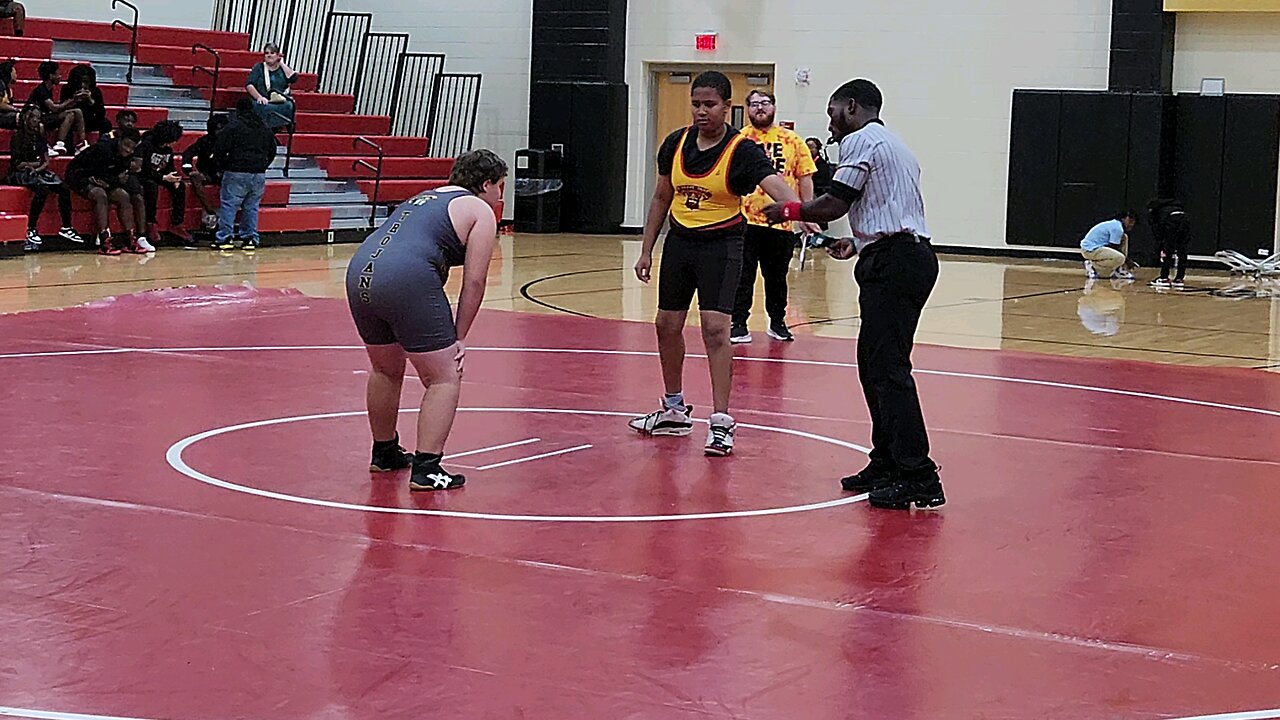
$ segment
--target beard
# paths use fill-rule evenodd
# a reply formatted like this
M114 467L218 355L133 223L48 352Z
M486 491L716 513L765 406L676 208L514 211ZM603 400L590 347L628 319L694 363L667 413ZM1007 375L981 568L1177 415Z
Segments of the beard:
M749 120L753 126L759 129L765 129L772 126L776 117L776 111L769 113L764 119L759 119L753 114L749 114Z

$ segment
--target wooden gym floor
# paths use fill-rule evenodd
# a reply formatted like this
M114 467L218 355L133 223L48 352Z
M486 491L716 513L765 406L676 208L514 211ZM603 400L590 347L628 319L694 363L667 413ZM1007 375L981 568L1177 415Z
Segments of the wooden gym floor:
M945 256L939 284L923 317L918 342L956 347L1017 350L1071 356L1139 360L1186 365L1225 366L1280 370L1280 300L1218 298L1208 291L1230 284L1224 273L1204 271L1189 274L1188 293L1157 292L1146 285L1155 271L1141 270L1138 282L1118 288L1105 281L1087 288L1079 262L1022 260ZM355 245L265 249L253 255L165 249L155 256L110 258L84 253L50 253L0 261L0 313L65 307L150 289L191 285L246 284L262 288L296 288L311 296L342 298L344 267ZM636 237L504 236L492 268L486 307L523 312L576 314L611 319L649 321L656 305L656 291L637 282L630 269L640 248ZM789 323L798 336L852 337L857 331L856 287L850 278L851 263L839 263L820 257L799 270L793 262ZM763 300L757 283L756 313L751 320L757 343L766 342L761 323ZM455 293L461 274L455 270L451 287Z

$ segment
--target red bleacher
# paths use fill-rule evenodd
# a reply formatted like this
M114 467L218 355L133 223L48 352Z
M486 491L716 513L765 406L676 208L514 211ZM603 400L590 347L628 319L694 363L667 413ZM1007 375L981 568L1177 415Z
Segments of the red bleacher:
M361 191L372 198L375 173L356 165L358 159L377 166L376 152L354 139L362 135L381 145L386 156L379 200L388 203L406 199L422 190L442 186L453 161L426 157L427 138L392 137L390 117L355 115L355 98L349 95L317 93L318 77L304 73L293 89L299 110L293 148L294 157L314 157L333 180L357 180ZM213 79L195 67L212 67L212 58L205 51L192 52L191 46L199 42L220 50L222 70L213 104L216 109L230 109L244 94L243 85L252 66L261 60L261 53L250 47L248 35L205 30L140 26L137 63L159 66L179 86L197 87L208 98ZM129 44L129 32L103 23L30 18L25 38L0 37L0 55L18 58L19 81L12 90L19 106L37 85L37 65L52 55L54 40ZM289 189L287 182L272 181L266 198L260 225L264 232L315 231L329 229L330 213L326 208L288 207ZM23 240L30 193L23 188L0 187L0 243ZM100 82L110 118L129 103L128 86ZM139 114L139 127L147 128L168 117L167 108L133 107ZM77 197L75 217L77 229L86 234L92 230L92 215L88 203ZM51 198L40 222L41 233L55 233L59 224L56 202ZM12 131L0 131L0 173L8 170L7 150ZM188 189L188 227L195 227L200 217L199 205ZM161 193L159 218L163 229L168 216L168 195ZM201 133L188 132L177 145L179 152L197 140ZM58 158L51 166L55 172L64 173L68 158ZM63 63L64 79L72 63Z

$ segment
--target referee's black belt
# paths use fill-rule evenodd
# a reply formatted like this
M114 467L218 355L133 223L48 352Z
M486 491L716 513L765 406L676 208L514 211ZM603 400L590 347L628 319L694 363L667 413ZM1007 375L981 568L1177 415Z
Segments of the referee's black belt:
M927 245L931 242L929 237L909 232L899 232L879 238L865 247L861 254L865 255L871 252L887 248L891 246L913 244L923 244Z

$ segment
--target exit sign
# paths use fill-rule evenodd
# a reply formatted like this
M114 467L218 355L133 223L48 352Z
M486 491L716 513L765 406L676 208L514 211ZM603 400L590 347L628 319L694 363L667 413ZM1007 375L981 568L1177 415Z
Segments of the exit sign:
M697 51L706 52L713 52L717 50L718 33L700 33L695 35L695 47Z

